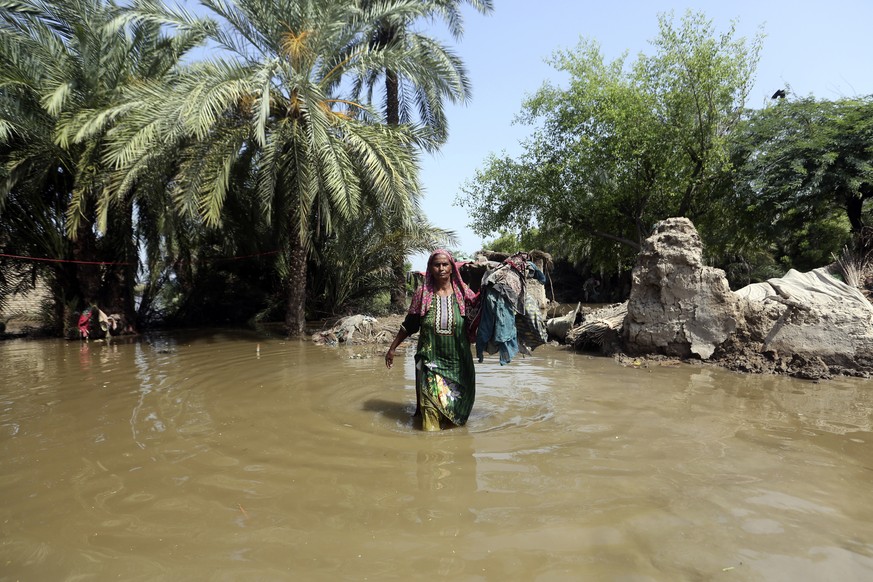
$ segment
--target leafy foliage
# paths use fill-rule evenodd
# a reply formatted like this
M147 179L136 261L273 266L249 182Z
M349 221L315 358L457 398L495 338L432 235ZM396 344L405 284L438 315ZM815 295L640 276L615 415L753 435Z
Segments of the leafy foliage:
M734 240L747 249L755 245L770 245L777 260L784 266L807 269L825 264L870 223L870 200L873 196L873 98L863 98L822 101L810 97L796 100L781 100L773 106L752 112L734 137L736 172L734 195L725 202L732 208Z
M25 0L4 2L0 14L0 168L0 214L11 233L3 247L12 254L81 262L64 264L50 263L37 267L38 272L53 288L59 321L65 305L77 309L94 302L132 317L134 279L138 265L137 239L142 233L137 231L134 206L125 200L110 214L105 195L113 182L113 171L103 158L105 137L126 111L113 109L127 88L140 82L159 82L187 51L203 38L202 30L187 30L168 38L159 23L127 20L125 8L104 0ZM147 1L134 4L143 9L154 6ZM137 190L150 183L141 179ZM109 263L99 268L95 262Z
M133 89L119 109L133 110L111 135L109 156L123 176L115 196L137 183L151 160L172 149L180 152L178 168L171 181L176 208L184 215L201 219L208 228L226 228L228 200L239 193L233 186L249 179L278 249L285 249L275 266L286 288L288 304L286 322L292 334L303 332L308 263L316 241L324 241L341 229L354 230L348 223L369 223L372 212L394 217L396 227L406 228L418 217L417 150L428 145L431 134L415 126L385 126L372 106L344 91L362 86L380 71L391 70L426 86L453 86L449 70L434 66L434 51L408 51L406 45L371 43L377 22L404 22L429 15L430 6L411 0L367 4L350 0L241 0L236 3L212 0L203 3L222 24L206 27L209 38L228 54L181 70L168 93L147 85Z
M404 256L455 243L455 233L432 227L419 212L419 218L405 225L401 224L392 215L375 213L359 220L344 223L331 235L317 245L313 271L313 295L316 299L314 307L317 315L335 315L353 312L373 313L376 298L390 291L394 277L392 262L398 252Z
M560 248L558 241L551 240L545 234L540 232L538 228L532 228L519 235L504 231L496 238L489 241L485 241L484 248L493 251L510 254L513 254L520 251L527 251L535 249L545 249Z
M628 66L624 57L607 63L595 42L584 41L574 50L555 53L552 63L570 76L569 88L562 89L547 84L525 103L518 120L536 127L519 158L491 156L472 182L466 185L458 202L470 210L475 231L484 236L504 230L522 233L534 227L548 233L557 246L609 269L628 265L656 220L681 214L696 220L705 218L724 184L723 175L730 169L727 137L741 117L760 49L760 37L750 41L735 38L734 28L718 36L703 15L688 13L677 27L669 16L660 16L660 35L652 42L656 52L651 56L641 55Z
M470 86L460 59L436 41L408 26L422 18L442 18L454 34L461 34L459 2L324 0L203 0L211 17L202 18L153 0L139 0L122 7L109 0L9 0L0 15L0 207L0 243L7 253L125 264L124 268L61 264L3 268L0 299L22 286L33 269L62 287L55 291L58 306L111 301L132 305L137 273L140 322L154 317L204 321L222 305L248 303L255 312L285 296L290 331L301 332L308 281L333 301L335 310L359 295L382 291L391 280L377 265L390 245L396 255L452 236L427 225L418 208L418 150L437 148L446 135L443 99L464 100ZM403 86L403 124L385 125L374 107L362 98L388 70ZM206 40L220 50L212 59L180 65L187 51ZM343 255L353 244L374 254L363 262L348 261ZM490 0L472 0L477 10L490 11ZM379 41L386 28L399 33L389 42ZM246 265L221 259L240 256L254 258ZM420 123L412 123L410 104L417 104Z
M393 46L402 49L409 57L403 68L387 67L383 70L374 70L355 84L354 98L366 97L367 102L376 103L373 92L384 85L381 108L386 122L391 125L418 123L423 126L427 137L423 144L430 152L438 149L448 137L448 122L444 109L444 102L466 102L471 90L471 84L461 59L439 41L416 30L413 14L402 17L386 16L375 23L370 39L371 47ZM463 19L460 4L468 4L483 15L493 11L493 2L489 0L425 0L419 2L425 11L414 16L438 20L446 24L453 37L459 39L463 33ZM371 0L364 0L363 5L370 6L377 4Z

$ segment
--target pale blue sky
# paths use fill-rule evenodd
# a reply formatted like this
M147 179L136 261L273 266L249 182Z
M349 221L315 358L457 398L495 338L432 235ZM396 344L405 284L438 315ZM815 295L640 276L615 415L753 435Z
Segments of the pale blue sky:
M766 36L749 105L756 108L767 102L775 90L790 84L795 94L830 99L873 93L873 44L870 40L873 24L873 0L834 0L829 2L749 0L719 2L642 0L602 2L575 0L494 0L495 10L489 17L465 9L465 35L454 47L464 60L473 86L472 100L465 106L449 106L450 139L439 154L422 158L422 179L426 192L423 207L432 224L457 231L460 239L458 249L468 254L480 249L482 240L467 227L466 210L453 205L461 185L475 175L489 153L520 153L519 141L529 134L531 128L512 124L525 96L532 94L548 79L559 85L563 80L545 61L556 49L573 48L581 37L596 40L609 61L628 51L630 60L651 48L648 41L657 35L657 14L673 10L678 20L688 9L703 11L720 32L726 31L731 20L737 20L739 34L751 38L762 25ZM413 257L413 268L424 269L425 257Z

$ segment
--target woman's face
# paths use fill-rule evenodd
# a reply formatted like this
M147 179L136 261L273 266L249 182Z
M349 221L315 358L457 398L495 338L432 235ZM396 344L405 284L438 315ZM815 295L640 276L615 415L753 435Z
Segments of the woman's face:
M443 254L438 254L431 259L430 266L431 274L436 283L442 283L450 280L452 270L451 263L448 257Z

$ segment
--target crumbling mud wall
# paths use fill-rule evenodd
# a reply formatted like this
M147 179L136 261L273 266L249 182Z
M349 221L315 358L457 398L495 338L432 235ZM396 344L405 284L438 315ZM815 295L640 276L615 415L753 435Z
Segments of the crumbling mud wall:
M657 224L652 235L646 240L632 275L632 289L620 335L624 352L633 355L656 354L713 361L734 370L768 373L784 373L804 378L819 379L838 374L868 375L873 372L873 306L859 290L838 280L825 268L806 273L790 272L784 276L732 292L723 271L703 265L701 239L690 220L683 218L670 218Z
M703 247L699 236L691 221L685 218L670 218L659 223L650 237L645 241L632 274L632 287L622 334L625 350L631 354L658 354L681 357L697 356L707 360L717 347L736 331L741 310L740 299L730 290L724 271L703 265Z

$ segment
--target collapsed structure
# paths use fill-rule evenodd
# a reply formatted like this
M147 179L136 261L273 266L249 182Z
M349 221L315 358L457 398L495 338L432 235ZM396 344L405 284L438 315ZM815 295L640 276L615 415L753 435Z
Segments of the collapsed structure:
M838 279L825 267L805 274L790 270L784 277L752 285L731 292L724 271L703 265L703 245L692 222L685 218L669 218L657 224L652 235L645 241L632 275L632 287L629 300L624 304L609 307L611 319L602 311L589 314L582 323L567 334L567 341L581 348L597 342L606 351L622 351L630 355L660 355L711 361L739 371L783 373L810 379L826 378L836 374L868 375L873 369L873 306L858 289Z

